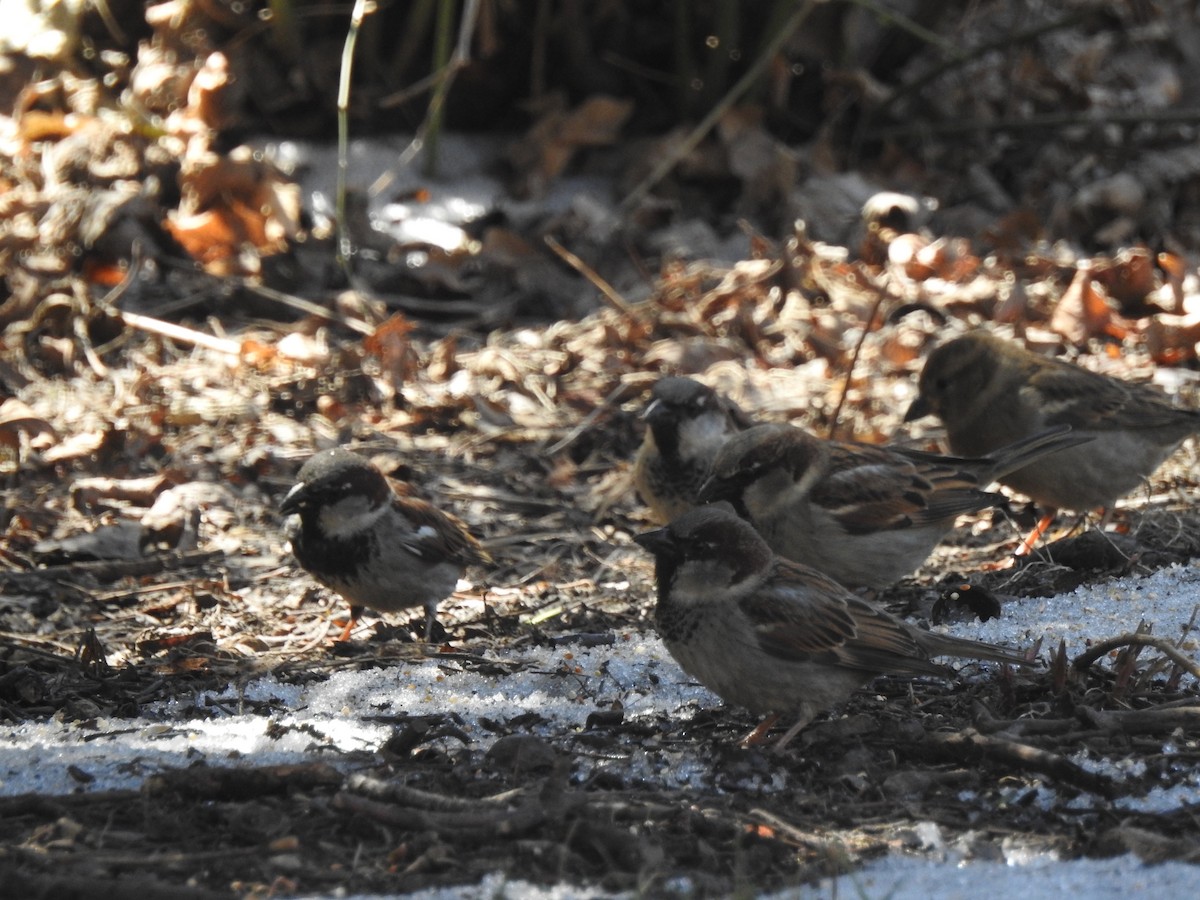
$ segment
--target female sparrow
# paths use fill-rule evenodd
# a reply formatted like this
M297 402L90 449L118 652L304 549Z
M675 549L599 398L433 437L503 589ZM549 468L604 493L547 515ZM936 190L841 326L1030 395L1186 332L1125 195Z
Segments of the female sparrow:
M758 741L780 714L795 712L800 718L775 746L779 750L818 713L844 699L881 673L947 675L949 670L929 662L933 656L955 656L1027 665L1022 655L991 645L928 632L911 625L851 593L816 570L775 556L756 530L721 504L693 509L660 529L635 536L635 541L654 555L657 598L654 621L665 645L682 669L728 702L769 717L745 742Z
M933 413L944 422L952 452L977 456L1053 426L1068 424L1076 435L1093 439L997 476L999 481L1046 507L1079 511L1111 506L1117 498L1134 490L1190 435L1200 430L1200 411L1178 408L1153 388L1124 381L1059 360L1038 355L1017 344L978 331L942 344L931 353L920 376L918 397L907 412L906 422Z
M777 554L817 569L847 587L884 588L918 568L941 539L954 527L957 516L1001 503L1003 496L983 489L1003 474L1083 441L1064 426L1012 444L987 457L963 459L903 448L819 439L792 425L759 425L730 438L718 454L700 496L705 500L728 500Z
M655 520L664 523L697 504L696 494L716 453L730 436L751 426L753 422L739 407L710 388L690 378L673 376L659 379L652 388L650 401L643 414L648 426L634 464L634 480L637 491L650 510Z
M396 492L376 466L351 451L337 448L315 454L300 468L297 484L290 489L279 507L282 514L298 516L286 528L292 552L300 566L322 584L339 592L349 601L351 618L343 635L344 640L365 606L387 613L422 606L426 609L426 642L430 639L437 603L452 592L466 565L489 563L490 558L460 520L419 498Z

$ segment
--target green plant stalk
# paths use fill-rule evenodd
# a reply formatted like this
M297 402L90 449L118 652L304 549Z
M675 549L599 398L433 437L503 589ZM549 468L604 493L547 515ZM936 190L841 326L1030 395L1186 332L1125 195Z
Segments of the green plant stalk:
M335 205L336 213L337 247L336 256L341 267L349 274L352 251L347 225L346 200L348 161L348 135L349 131L348 112L353 67L354 49L362 23L366 16L376 9L373 0L355 0L348 32L341 59L337 105L338 133L338 155Z
M822 0L806 0L795 11L738 81L693 130L668 153L640 183L631 190L621 203L621 207L627 210L634 206L666 176L677 163L697 146L738 99L744 95L762 74L772 59Z
M451 77L444 77L438 83L430 103L429 124L426 140L426 153L424 163L425 174L429 177L436 177L439 139L443 120L445 99L452 81ZM439 0L435 25L434 44L433 71L443 71L449 62L450 58L453 29L453 19L455 8L454 0Z
M408 70L420 47L428 40L434 0L418 0L411 7L403 25L403 36L392 61L389 83L398 82Z
M295 7L292 0L269 0L268 5L271 14L270 23L272 41L288 60L294 62L302 56L302 40L298 26Z

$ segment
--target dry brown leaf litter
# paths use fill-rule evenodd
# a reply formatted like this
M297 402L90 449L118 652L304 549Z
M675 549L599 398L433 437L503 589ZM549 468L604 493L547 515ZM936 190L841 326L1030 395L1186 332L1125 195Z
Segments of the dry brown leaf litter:
M628 486L628 462L641 435L636 415L657 373L678 370L703 376L751 408L824 431L841 399L840 434L880 440L894 431L923 348L957 323L928 296L911 311L880 274L800 237L779 254L722 272L696 266L667 272L655 297L625 313L607 307L580 321L437 339L389 324L387 341L366 342L326 322L300 328L315 339L296 360L280 351L288 329L250 325L222 353L132 331L95 361L61 350L51 361L72 370L45 377L23 341L3 361L23 377L18 406L2 419L11 488L6 499L3 713L9 719L135 714L149 701L194 693L263 671L306 680L338 666L382 665L413 652L414 621L362 625L350 644L334 645L336 602L293 567L284 550L274 505L307 452L334 443L354 443L466 519L498 560L485 591L441 606L449 659L468 665L503 663L506 647L565 636L648 628L649 566L627 539L646 524ZM69 887L76 875L39 864L64 853L106 873L116 891L147 872L104 842L98 828L119 806L129 835L165 845L151 876L160 891L184 876L217 891L384 889L463 881L518 864L537 880L569 875L619 889L685 870L711 889L729 889L750 870L756 885L795 883L905 845L904 824L930 818L950 833L979 831L962 811L958 793L1049 779L1059 790L1110 794L1117 789L1066 760L1074 748L1122 742L1126 753L1154 757L1173 701L1195 702L1189 680L1152 654L1136 664L973 685L881 683L838 716L813 727L797 753L781 760L737 750L738 717L713 709L678 736L671 723L595 735L597 748L666 739L710 744L716 783L786 766L790 787L776 795L647 794L631 784L571 784L570 752L541 740L546 764L479 775L477 754L432 740L453 730L453 717L419 724L390 749L380 777L418 782L432 793L416 807L467 804L457 819L404 812L413 802L362 798L360 785L310 769L233 774L237 788L202 784L184 773L142 797L12 798L6 869L33 886ZM1194 554L1196 526L1186 464L1159 473L1148 512L1128 512L1133 534L1116 555L1086 549L1068 566L1056 554L1017 571L985 572L982 565L1005 555L1017 533L1000 522L966 529L888 601L923 612L963 578L1006 596L1057 590L1112 572L1142 571ZM1068 854L1112 846L1189 858L1191 826L1146 815L1114 816L1090 805L1074 817L1004 803L990 815L985 835L1013 834ZM620 569L633 575L633 598L606 596L597 583ZM1084 360L1127 375L1140 356L1132 343L1122 357ZM276 840L324 850L297 862L271 849ZM470 799L513 790L503 807L484 816ZM1105 719L1107 707L1160 715L1145 721ZM70 560L100 545L120 548L101 563ZM874 316L851 379L845 374L866 318ZM160 830L163 814L185 817L189 831ZM363 845L372 863L345 868ZM1186 733L1196 726L1186 717L1168 723ZM967 841L986 857L987 837ZM247 843L259 852L217 852ZM987 306L957 312L981 319Z
M342 295L329 318L288 326L247 322L246 309L273 320L287 305L231 281L205 281L169 262L163 229L213 272L258 274L298 231L293 192L262 161L222 151L214 139L246 91L277 82L230 78L204 10L163 3L147 12L153 32L127 73L130 96L162 135L112 125L107 95L68 70L26 96L4 161L0 258L10 296L2 306L0 445L6 475L0 711L8 720L136 714L145 704L270 670L302 680L340 666L384 665L414 651L403 621L364 627L350 646L331 646L331 599L293 568L282 546L273 505L308 451L342 441L393 458L397 471L466 518L499 559L486 594L443 604L441 617L459 665L494 665L511 645L646 626L648 564L626 541L643 524L624 469L641 432L635 413L658 373L696 373L763 415L873 441L893 436L923 349L950 330L998 321L1043 350L1070 341L1084 363L1120 375L1149 376L1154 364L1193 364L1199 321L1185 257L1136 244L1195 247L1194 152L1173 113L1192 19L1181 3L1071 11L1044 37L1013 43L1010 3L973 6L954 28L955 44L990 52L914 55L890 100L874 72L830 69L853 56L829 48L885 46L863 18L837 3L810 71L829 70L827 110L852 110L864 98L902 116L865 125L890 132L876 177L942 198L931 235L897 224L889 209L865 232L857 212L874 190L867 178L833 172L852 155L835 113L798 153L761 128L755 111L734 110L652 201L631 216L637 241L678 202L723 195L780 233L802 212L816 237L847 236L850 253L800 237L777 246L755 235L757 258L723 271L700 264L665 264L649 302L569 321L496 331L409 329L360 296ZM1062 665L1040 680L982 686L884 684L808 734L804 752L781 762L733 750L737 718L715 710L687 733L615 727L592 736L598 753L620 740L705 742L719 784L786 765L794 787L778 796L644 792L637 784L564 782L553 746L539 748L551 774L446 749L431 737L454 733L453 716L409 724L396 736L382 780L417 779L433 797L394 797L376 814L345 815L370 790L325 770L179 773L137 795L6 799L0 876L18 889L174 896L360 889L392 890L473 879L494 869L653 891L668 874L688 871L701 891L805 881L884 851L921 846L913 824L932 819L979 858L1013 838L1070 853L1135 851L1148 859L1195 859L1197 830L1188 810L1169 818L1088 808L1069 816L1006 799L981 827L958 799L963 788L994 796L1048 776L1059 790L1101 789L1062 761L1077 746L1116 747L1163 770L1161 729L1196 729L1170 702L1195 703L1189 679L1147 656L1076 676ZM1129 513L1130 535L1080 539L1017 571L980 572L1007 550L1007 530L978 522L948 546L891 601L923 612L965 578L1005 596L1059 589L1113 572L1138 572L1195 555L1194 448L1154 480L1146 514ZM522 234L495 228L484 240L483 279L463 278L464 258L443 259L413 279L436 297L410 308L506 322L521 305L504 283L545 263ZM581 142L538 143L534 127L523 181L538 187ZM541 271L534 286L554 316L581 287ZM464 809L465 816L406 831L389 817L431 807ZM634 574L636 602L603 596L596 583L619 568ZM1078 107L1051 139L1020 140L1031 119ZM1042 233L1124 250L1095 256L1034 243ZM588 220L555 223L571 250L590 241ZM786 97L794 70L780 66L774 94ZM175 333L162 322L208 310ZM111 559L66 561L101 545Z

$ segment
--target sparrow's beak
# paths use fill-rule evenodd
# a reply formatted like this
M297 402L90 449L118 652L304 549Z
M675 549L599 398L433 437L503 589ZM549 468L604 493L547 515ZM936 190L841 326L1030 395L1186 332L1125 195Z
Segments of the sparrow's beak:
M307 486L304 482L300 482L292 487L281 502L279 509L281 514L286 515L299 514L301 510L305 505L308 498L306 490Z
M634 540L637 544L656 556L661 555L669 555L674 551L675 541L666 527L643 533L634 536Z
M696 496L699 503L709 505L724 505L734 512L732 501L740 492L736 485L713 474L709 474L704 479L697 490Z
M919 394L908 409L904 417L904 422L911 422L933 413L934 411L926 398Z
M701 485L696 494L698 502L703 505L722 509L742 519L750 521L751 517L746 507L741 489L734 484L719 480L714 476L709 476Z
M641 413L641 418L649 423L662 419L668 411L668 407L659 400L655 399L650 402Z

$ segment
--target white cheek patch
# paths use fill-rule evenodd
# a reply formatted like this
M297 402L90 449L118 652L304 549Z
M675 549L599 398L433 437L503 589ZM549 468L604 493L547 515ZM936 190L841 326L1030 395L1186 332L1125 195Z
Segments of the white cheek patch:
M671 598L674 603L681 606L696 605L706 605L716 602L728 602L734 594L730 593L732 570L729 566L719 562L692 560L679 567L671 584Z
M415 533L416 539L423 541L436 539L438 537L438 533L436 529L428 525L422 525Z
M680 456L684 459L713 455L729 430L724 416L714 413L706 413L696 418L684 421L680 426L679 437L679 446Z
M320 510L320 524L323 532L330 537L343 538L352 536L370 527L385 509L387 505L381 505L372 509L368 498L361 496L351 496L324 507Z
M811 482L815 480L815 474L810 471L797 483L793 483L790 474L780 469L769 473L748 486L743 493L743 501L747 507L751 509L756 523L785 515L796 507L795 499L797 495L808 490Z

